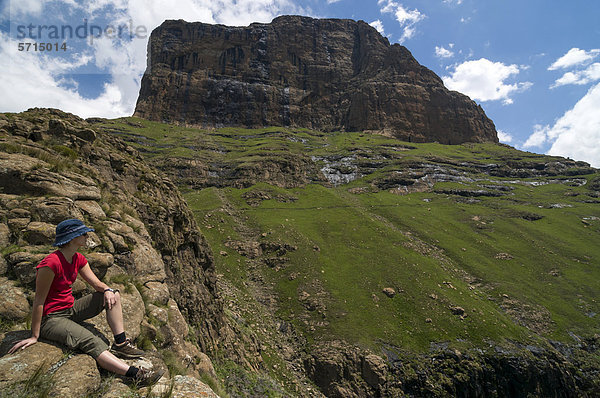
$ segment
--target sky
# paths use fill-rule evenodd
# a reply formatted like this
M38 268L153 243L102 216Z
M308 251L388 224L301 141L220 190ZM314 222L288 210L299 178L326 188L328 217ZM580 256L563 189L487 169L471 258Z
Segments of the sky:
M101 117L112 118L132 115L139 91L141 78L146 68L146 47L151 31L168 18L244 27L253 22L269 22L277 16L291 14L323 18L348 18L368 22L393 44L398 43L408 48L417 60L440 76L448 89L462 92L481 105L496 126L500 141L522 150L561 156L584 161L600 169L600 1L584 0L298 0L0 0L0 112L20 112L32 107L53 107L85 117Z

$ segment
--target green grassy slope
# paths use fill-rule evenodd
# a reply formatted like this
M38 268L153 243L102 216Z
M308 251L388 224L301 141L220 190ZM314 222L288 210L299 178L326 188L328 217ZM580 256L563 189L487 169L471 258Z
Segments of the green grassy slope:
M453 146L403 143L391 138L358 133L325 133L277 128L250 130L228 128L208 131L129 118L97 121L96 125L120 135L151 160L192 159L204 163L217 175L222 170L246 170L268 161L281 162L290 157L313 161L317 170L349 157L336 166L339 175L356 179L335 186L307 171L307 183L299 184L283 179L246 179L243 188L212 187L208 178L203 189L181 186L214 252L218 271L229 283L252 297L249 281L256 278L275 295L277 316L293 324L312 343L339 339L374 350L386 343L410 350L427 351L432 343L444 342L457 347L482 347L507 340L538 342L546 338L567 342L600 333L600 206L597 196L600 174L586 165L559 158L521 152L503 145L471 144ZM264 249L258 258L236 249L232 242L255 242ZM452 177L429 180L421 177L438 173ZM392 287L396 293L391 299L382 290ZM548 164L562 163L568 166L554 170Z

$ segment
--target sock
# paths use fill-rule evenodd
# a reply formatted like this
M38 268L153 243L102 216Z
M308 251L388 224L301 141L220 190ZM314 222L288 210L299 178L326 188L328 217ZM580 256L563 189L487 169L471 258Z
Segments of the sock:
M123 344L126 340L126 336L125 332L123 332L117 335L114 335L114 340L117 345L119 345Z
M140 370L136 367L132 366L131 365L125 375L127 377L133 378L134 377L138 374L136 373Z

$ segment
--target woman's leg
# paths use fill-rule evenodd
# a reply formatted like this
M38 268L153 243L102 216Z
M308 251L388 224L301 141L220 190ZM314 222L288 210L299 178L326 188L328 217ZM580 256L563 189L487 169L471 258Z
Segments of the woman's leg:
M99 366L111 372L121 375L125 375L127 372L130 366L126 363L115 356L107 350L101 353L96 359Z
M120 293L116 293L116 300L115 304L113 304L111 309L105 307L107 322L112 331L115 336L125 331L124 328L122 309Z
M69 313L73 311L69 311L63 316L49 316L42 324L40 333L40 337L56 342L73 350L80 350L96 359L104 352L108 350L108 346L104 340L68 317Z
M120 294L116 294L116 301L110 309L104 307L104 295L100 292L96 292L75 301L73 308L73 320L79 322L97 315L104 309L106 310L106 318L115 339L115 343L111 349L112 353L117 355L122 358L133 359L143 356L144 352L134 347L126 337L124 327L121 299Z
M120 293L116 294L116 303L109 309L104 307L104 294L99 291L76 300L73 307L74 311L73 321L77 322L81 322L84 320L89 319L99 314L103 309L106 310L106 316L107 322L114 336L124 332L124 326Z

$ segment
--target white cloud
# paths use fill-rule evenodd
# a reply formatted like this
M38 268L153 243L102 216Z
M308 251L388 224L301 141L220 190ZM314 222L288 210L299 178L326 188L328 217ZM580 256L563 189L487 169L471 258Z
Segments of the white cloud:
M513 136L501 130L497 130L497 133L499 141L505 143L511 143L513 140Z
M327 0L327 4L331 4L336 3L341 1L343 0Z
M600 63L594 63L584 70L572 72L567 72L552 85L551 88L555 88L561 86L570 84L581 85L585 85L591 83L595 81L600 80Z
M548 153L552 155L568 156L574 159L586 161L595 167L600 167L600 111L600 83L592 87L587 93L572 109L567 112L548 130L547 135L549 139L553 143Z
M547 70L554 70L568 68L584 64L591 61L595 58L600 54L600 49L593 49L589 51L582 50L578 48L573 48L553 63Z
M592 87L584 97L580 99L574 107L557 120L553 126L547 125L543 126L539 125L534 126L534 132L523 145L524 148L540 148L551 144L548 154L567 157L588 162L594 167L600 167L600 111L600 83Z
M435 55L440 58L450 58L454 56L454 52L443 47L436 46L435 49ZM450 47L451 49L453 46L453 44L451 44Z
M511 95L526 90L533 85L529 82L524 82L508 84L504 81L519 74L520 71L517 65L508 65L498 62L493 62L482 57L481 59L472 61L467 61L456 66L454 72L449 76L445 76L442 78L445 84L449 89L458 91L463 93L475 100L484 101L491 101L502 100L504 104L512 104L513 102Z
M43 7L43 0L8 0L5 4L2 11L11 17L26 15L40 15L42 11Z
M378 20L371 22L369 25L373 27L383 36L385 36L384 28L383 24L381 20Z
M95 116L118 117L132 111L123 105L121 88L114 84L105 84L101 95L94 99L86 99L74 90L66 88L61 84L66 83L59 75L70 71L85 63L87 58L81 59L75 59L71 61L52 59L46 56L30 52L19 52L15 41L0 33L0 65L2 71L0 83L4 95L0 96L0 110L7 112L19 112L32 107L53 107L85 117Z
M379 0L378 4L383 6L380 11L383 13L390 13L394 14L401 27L403 28L403 32L399 40L400 44L413 37L416 32L416 24L424 19L426 16L416 9L412 10L407 9L403 5L391 0Z
M537 124L534 127L534 131L522 146L524 148L540 148L547 143L548 139L548 132L551 128L547 125L544 126Z
M0 98L0 111L20 112L33 106L58 108L86 117L91 116L114 117L129 115L133 113L140 87L141 76L146 68L146 58L147 42L151 31L167 19L180 19L238 26L245 26L253 22L269 22L279 14L306 14L290 0L181 0L174 2L170 0L86 0L75 2L71 0L53 0L62 3L65 18L73 11L84 13L91 20L96 17L109 20L111 24L133 23L134 27L145 27L147 31L146 38L111 40L105 37L96 40L80 53L72 53L75 59L65 61L38 53L16 53L17 45L6 36L1 36L0 57L0 90L3 94ZM86 63L109 72L111 81L104 85L102 93L96 99L86 99L76 91L77 85L64 79L60 75L77 72L77 67ZM43 14L43 7L47 2L40 0L12 0L10 12L33 16ZM7 73L5 67L12 67Z

